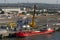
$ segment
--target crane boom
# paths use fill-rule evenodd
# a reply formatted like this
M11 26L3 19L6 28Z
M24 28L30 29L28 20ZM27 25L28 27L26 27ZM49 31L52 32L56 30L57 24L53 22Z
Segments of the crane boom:
M33 15L31 24L30 25L31 27L35 27L36 24L34 18L35 20L35 15L36 5L34 5L34 11Z

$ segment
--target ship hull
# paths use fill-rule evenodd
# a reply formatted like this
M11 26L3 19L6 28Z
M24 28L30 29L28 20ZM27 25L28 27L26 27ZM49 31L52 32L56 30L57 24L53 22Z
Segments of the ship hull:
M45 31L32 31L20 32L15 33L16 36L20 37L24 37L37 35L49 34L54 32L54 30L47 30Z

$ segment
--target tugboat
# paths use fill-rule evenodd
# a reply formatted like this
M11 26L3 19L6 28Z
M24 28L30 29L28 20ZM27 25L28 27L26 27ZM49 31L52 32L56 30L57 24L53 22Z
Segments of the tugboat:
M31 25L24 25L23 27L27 28L27 30L24 30L16 32L15 35L21 37L33 36L35 35L46 34L53 33L54 31L54 30L50 28L43 30L37 31L33 29L35 26L34 19L35 15L35 11L36 5L34 5L34 12ZM31 28L32 26L32 30Z

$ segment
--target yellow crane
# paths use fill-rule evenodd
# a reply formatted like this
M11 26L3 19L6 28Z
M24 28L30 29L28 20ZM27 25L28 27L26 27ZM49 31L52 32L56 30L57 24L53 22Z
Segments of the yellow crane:
M36 26L35 19L35 13L36 5L34 5L34 11L32 19L32 23L31 21L30 26L34 28Z

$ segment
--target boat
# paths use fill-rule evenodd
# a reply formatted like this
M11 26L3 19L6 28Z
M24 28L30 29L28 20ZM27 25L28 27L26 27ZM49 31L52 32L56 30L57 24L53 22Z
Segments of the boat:
M49 30L37 31L25 31L21 32L21 31L14 33L17 35L15 36L21 37L25 37L37 35L49 34L54 32L54 30L49 28L47 29Z
M33 14L33 17L31 25L26 25L22 27L28 28L29 30L19 31L15 33L16 36L21 37L25 37L37 35L49 34L54 32L54 30L50 28L48 28L44 30L39 30L39 31L29 29L29 28L32 28L30 27L34 28L35 27L34 18L35 14L34 16ZM34 10L35 8L37 6L34 5ZM35 9L34 11L34 15L35 13Z

